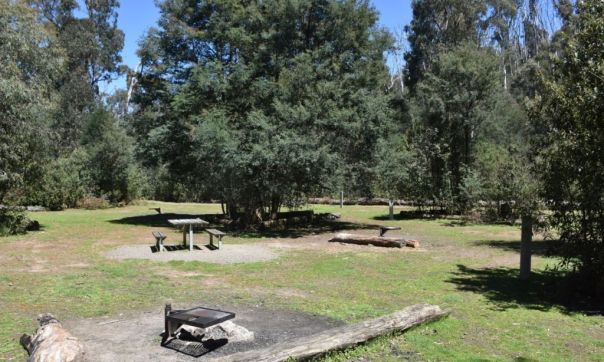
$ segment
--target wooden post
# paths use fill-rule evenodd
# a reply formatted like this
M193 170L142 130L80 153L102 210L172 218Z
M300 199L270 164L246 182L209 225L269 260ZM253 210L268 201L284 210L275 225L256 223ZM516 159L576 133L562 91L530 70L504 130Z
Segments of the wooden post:
M171 304L165 304L164 317L165 327L164 334L162 340L162 344L169 339L172 335L171 325L167 318L170 314L172 309Z
M532 216L528 215L522 216L521 237L520 260L520 279L525 280L529 279L530 275L531 267L531 254L532 232L532 226L533 220Z
M393 220L394 218L394 200L390 199L388 200L389 206L389 220Z
M340 208L343 208L344 200L344 193L345 192L341 191L340 196Z

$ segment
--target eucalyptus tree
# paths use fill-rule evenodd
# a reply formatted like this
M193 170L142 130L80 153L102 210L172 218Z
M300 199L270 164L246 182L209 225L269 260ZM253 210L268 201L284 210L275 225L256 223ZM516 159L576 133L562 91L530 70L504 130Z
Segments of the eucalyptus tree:
M100 84L110 82L125 71L120 53L124 44L124 33L117 25L117 11L120 3L116 0L83 0L83 18L75 14L80 7L76 0L28 0L31 7L37 10L39 19L53 35L57 46L63 49L65 56L65 62L61 72L63 76L57 81L56 86L61 95L60 108L55 116L54 130L57 134L56 144L60 145L59 153L68 152L78 146L88 114L92 113L100 102Z

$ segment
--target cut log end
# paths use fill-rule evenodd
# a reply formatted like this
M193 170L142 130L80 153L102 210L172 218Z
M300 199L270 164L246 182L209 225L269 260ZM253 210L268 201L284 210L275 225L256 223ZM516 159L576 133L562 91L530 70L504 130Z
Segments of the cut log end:
M49 313L38 315L38 321L40 325L35 334L31 336L25 334L21 336L20 342L29 354L28 362L55 362L53 361L70 362L83 361L85 352L82 344L76 338L63 328L60 322Z
M406 242L405 242L407 247L415 248L419 248L420 246L420 242L417 240L406 240Z

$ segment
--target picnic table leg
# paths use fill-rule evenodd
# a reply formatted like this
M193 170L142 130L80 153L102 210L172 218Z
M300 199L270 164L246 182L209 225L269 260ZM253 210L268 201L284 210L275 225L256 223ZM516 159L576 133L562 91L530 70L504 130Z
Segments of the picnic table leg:
M189 225L189 243L190 251L193 251L193 225Z
M183 246L186 246L186 242L187 238L186 233L186 226L183 226L182 231L183 229Z

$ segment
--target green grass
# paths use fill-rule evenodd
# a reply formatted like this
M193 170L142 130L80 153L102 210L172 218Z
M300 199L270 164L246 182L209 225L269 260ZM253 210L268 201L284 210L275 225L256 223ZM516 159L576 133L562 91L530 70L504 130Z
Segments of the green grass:
M128 218L153 214L149 207L161 206L164 212L197 214L219 212L220 205L151 203L97 211L72 210L31 214L44 226L41 232L0 239L0 305L4 306L0 318L0 360L23 360L24 354L18 343L19 334L35 330L35 316L42 312L52 312L61 320L114 314L122 309L133 311L156 308L166 302L190 303L202 300L212 303L252 305L262 305L268 308L288 308L353 322L389 313L414 303L429 302L452 310L450 318L399 334L378 338L365 345L324 357L328 362L365 358L371 360L519 360L529 361L604 360L604 317L588 316L567 310L552 284L558 277L545 269L557 261L539 254L533 258L534 272L530 283L522 283L517 278L519 228L505 225L456 225L447 220L379 220L387 211L387 207L347 206L341 211L337 206L314 205L317 212L341 212L345 221L365 225L389 224L401 226L404 232L421 240L424 251L390 252L370 247L341 252L328 252L315 248L293 250L272 261L245 264L221 265L196 262L111 261L101 254L119 245L152 244L151 230L164 230L170 238L178 240L179 234L168 228L148 225ZM253 243L289 234L244 234L240 237L227 236L227 243ZM304 243L304 237L287 239L291 243Z

